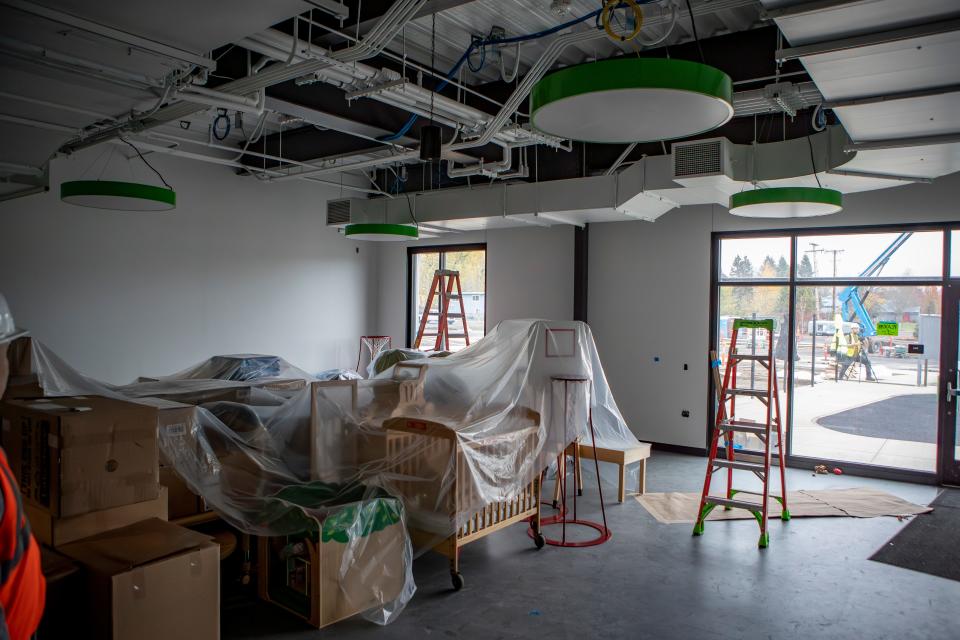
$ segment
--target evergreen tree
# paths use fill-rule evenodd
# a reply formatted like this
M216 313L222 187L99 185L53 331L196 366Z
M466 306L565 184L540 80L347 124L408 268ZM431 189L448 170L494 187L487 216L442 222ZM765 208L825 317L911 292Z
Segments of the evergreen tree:
M781 256L777 264L776 269L776 273L777 277L786 278L790 276L789 269L789 265L785 258Z
M810 278L814 276L813 266L807 254L804 254L798 269L798 276L801 278Z

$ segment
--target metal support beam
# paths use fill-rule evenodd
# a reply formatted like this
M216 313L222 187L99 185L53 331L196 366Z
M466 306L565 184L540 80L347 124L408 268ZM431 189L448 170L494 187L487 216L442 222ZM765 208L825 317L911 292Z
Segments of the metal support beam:
M216 68L216 62L209 58L124 31L107 26L67 13L48 8L25 0L0 0L0 4L22 12L43 18L107 38L147 52L212 70Z
M860 106L911 99L943 95L960 92L960 85L954 84L938 87L890 94L869 96L833 101L825 101L822 105L823 108L832 109Z
M932 183L933 179L929 178L887 174L875 172L836 169L826 171L827 174L842 176L891 180L915 183Z
M836 9L852 7L858 5L874 2L876 0L814 0L799 4L778 9L762 10L760 18L766 20L776 20L782 18L789 18Z
M0 194L0 202L16 199L49 191L49 186L36 186L12 192Z
M960 30L960 18L949 19L887 31L816 43L785 49L776 50L776 62L783 62L799 58L855 49L953 32Z
M59 124L36 120L13 115L0 113L0 121L23 125L29 127L72 134L76 134L79 129Z
M952 133L933 136L910 137L884 140L857 142L849 144L844 147L844 151L849 153L853 152L873 150L881 150L927 146L956 143L960 142L960 133Z

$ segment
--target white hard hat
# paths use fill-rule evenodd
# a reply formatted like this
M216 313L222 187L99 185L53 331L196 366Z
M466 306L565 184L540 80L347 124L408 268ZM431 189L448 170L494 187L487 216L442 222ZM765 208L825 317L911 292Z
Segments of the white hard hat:
M0 345L7 343L26 334L27 331L20 329L15 326L14 319L6 301L2 294L0 294Z

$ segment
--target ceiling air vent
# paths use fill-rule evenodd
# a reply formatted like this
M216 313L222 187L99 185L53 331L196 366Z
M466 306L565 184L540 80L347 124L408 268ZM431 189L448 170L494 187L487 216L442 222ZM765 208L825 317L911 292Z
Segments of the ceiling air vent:
M351 201L348 199L332 200L327 202L327 225L330 226L348 225L351 221Z
M684 143L677 143L673 145L674 179L720 175L725 173L725 169L728 163L727 151L724 139L719 138L708 140L701 140Z

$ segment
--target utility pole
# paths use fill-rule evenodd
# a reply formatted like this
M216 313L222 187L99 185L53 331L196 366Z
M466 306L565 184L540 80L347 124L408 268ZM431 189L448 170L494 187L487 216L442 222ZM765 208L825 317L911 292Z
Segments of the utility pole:
M846 251L842 249L830 249L832 250L821 249L821 253L832 253L833 263L833 269L832 274L834 278L836 278L837 272L837 255ZM837 303L836 284L832 288L832 316L835 320L837 312Z
M811 371L810 386L815 386L816 337L818 330L818 322L820 302L818 287L814 286L814 293L815 301L813 314L811 338L812 339L811 348ZM813 262L814 278L818 277L818 267L817 254L824 252L818 243L810 242L811 249L805 251L805 253L809 253L813 255Z

